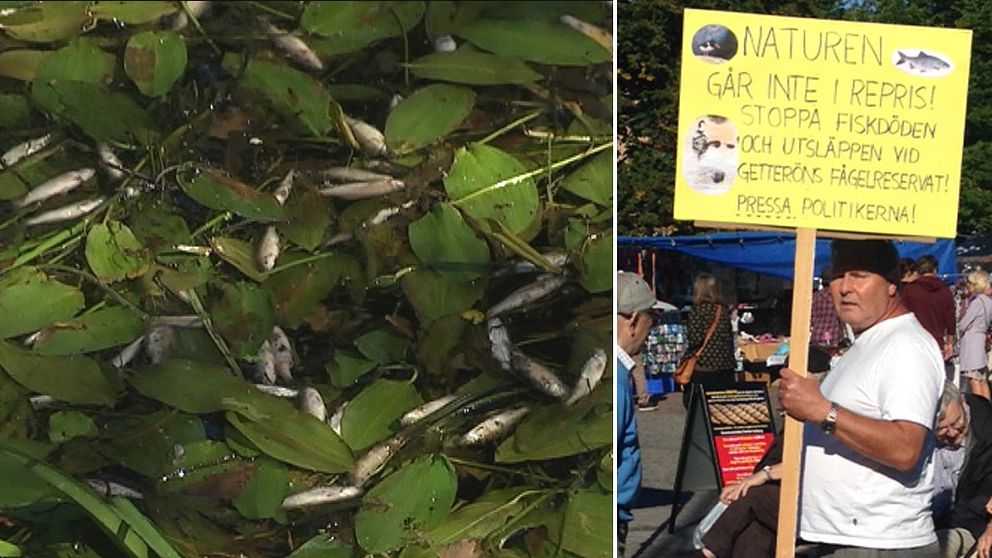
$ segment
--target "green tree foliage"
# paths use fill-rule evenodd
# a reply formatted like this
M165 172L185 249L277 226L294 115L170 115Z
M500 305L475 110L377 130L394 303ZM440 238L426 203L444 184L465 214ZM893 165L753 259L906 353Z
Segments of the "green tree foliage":
M699 0L684 2L672 0L638 0L618 3L617 63L619 164L618 169L618 234L623 235L659 235L692 233L695 229L691 223L673 221L673 206L682 22L684 8L722 10L799 17L852 20L907 25L971 29L973 33L961 191L959 203L958 233L965 234L992 230L992 74L992 3L981 0L882 0L850 1L814 0L798 1L748 0L741 2L718 0Z

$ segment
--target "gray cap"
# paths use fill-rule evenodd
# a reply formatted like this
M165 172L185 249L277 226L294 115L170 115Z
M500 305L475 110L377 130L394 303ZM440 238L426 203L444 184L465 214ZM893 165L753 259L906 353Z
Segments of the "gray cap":
M617 277L617 313L627 315L649 310L663 308L663 304L656 300L652 289L638 274L618 270Z

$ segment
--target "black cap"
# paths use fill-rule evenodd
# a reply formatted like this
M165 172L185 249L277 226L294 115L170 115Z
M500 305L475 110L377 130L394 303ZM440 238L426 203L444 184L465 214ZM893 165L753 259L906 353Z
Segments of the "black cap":
M849 240L839 239L832 242L832 255L830 267L830 280L841 277L848 271L865 271L875 273L883 277L891 283L899 284L901 277L900 262L898 253L892 242L887 240Z

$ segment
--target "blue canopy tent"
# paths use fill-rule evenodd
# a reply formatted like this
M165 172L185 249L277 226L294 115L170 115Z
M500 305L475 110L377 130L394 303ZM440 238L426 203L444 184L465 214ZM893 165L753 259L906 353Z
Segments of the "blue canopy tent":
M647 249L676 252L753 272L775 276L792 280L796 242L795 235L790 233L752 232L729 232L695 236L647 237L618 237L618 248ZM900 241L894 242L901 258L917 259L929 253L937 258L939 271L943 276L956 274L955 241L951 239L939 239L934 243ZM818 238L816 244L814 270L817 277L829 263L830 251L830 239Z

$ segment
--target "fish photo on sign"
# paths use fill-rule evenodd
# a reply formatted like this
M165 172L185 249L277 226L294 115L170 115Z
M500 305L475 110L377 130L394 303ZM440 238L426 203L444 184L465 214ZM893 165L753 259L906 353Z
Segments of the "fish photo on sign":
M928 49L929 53L920 49L898 49L893 52L892 61L895 67L910 75L933 78L943 77L951 74L954 70L953 61L947 56L939 52Z

